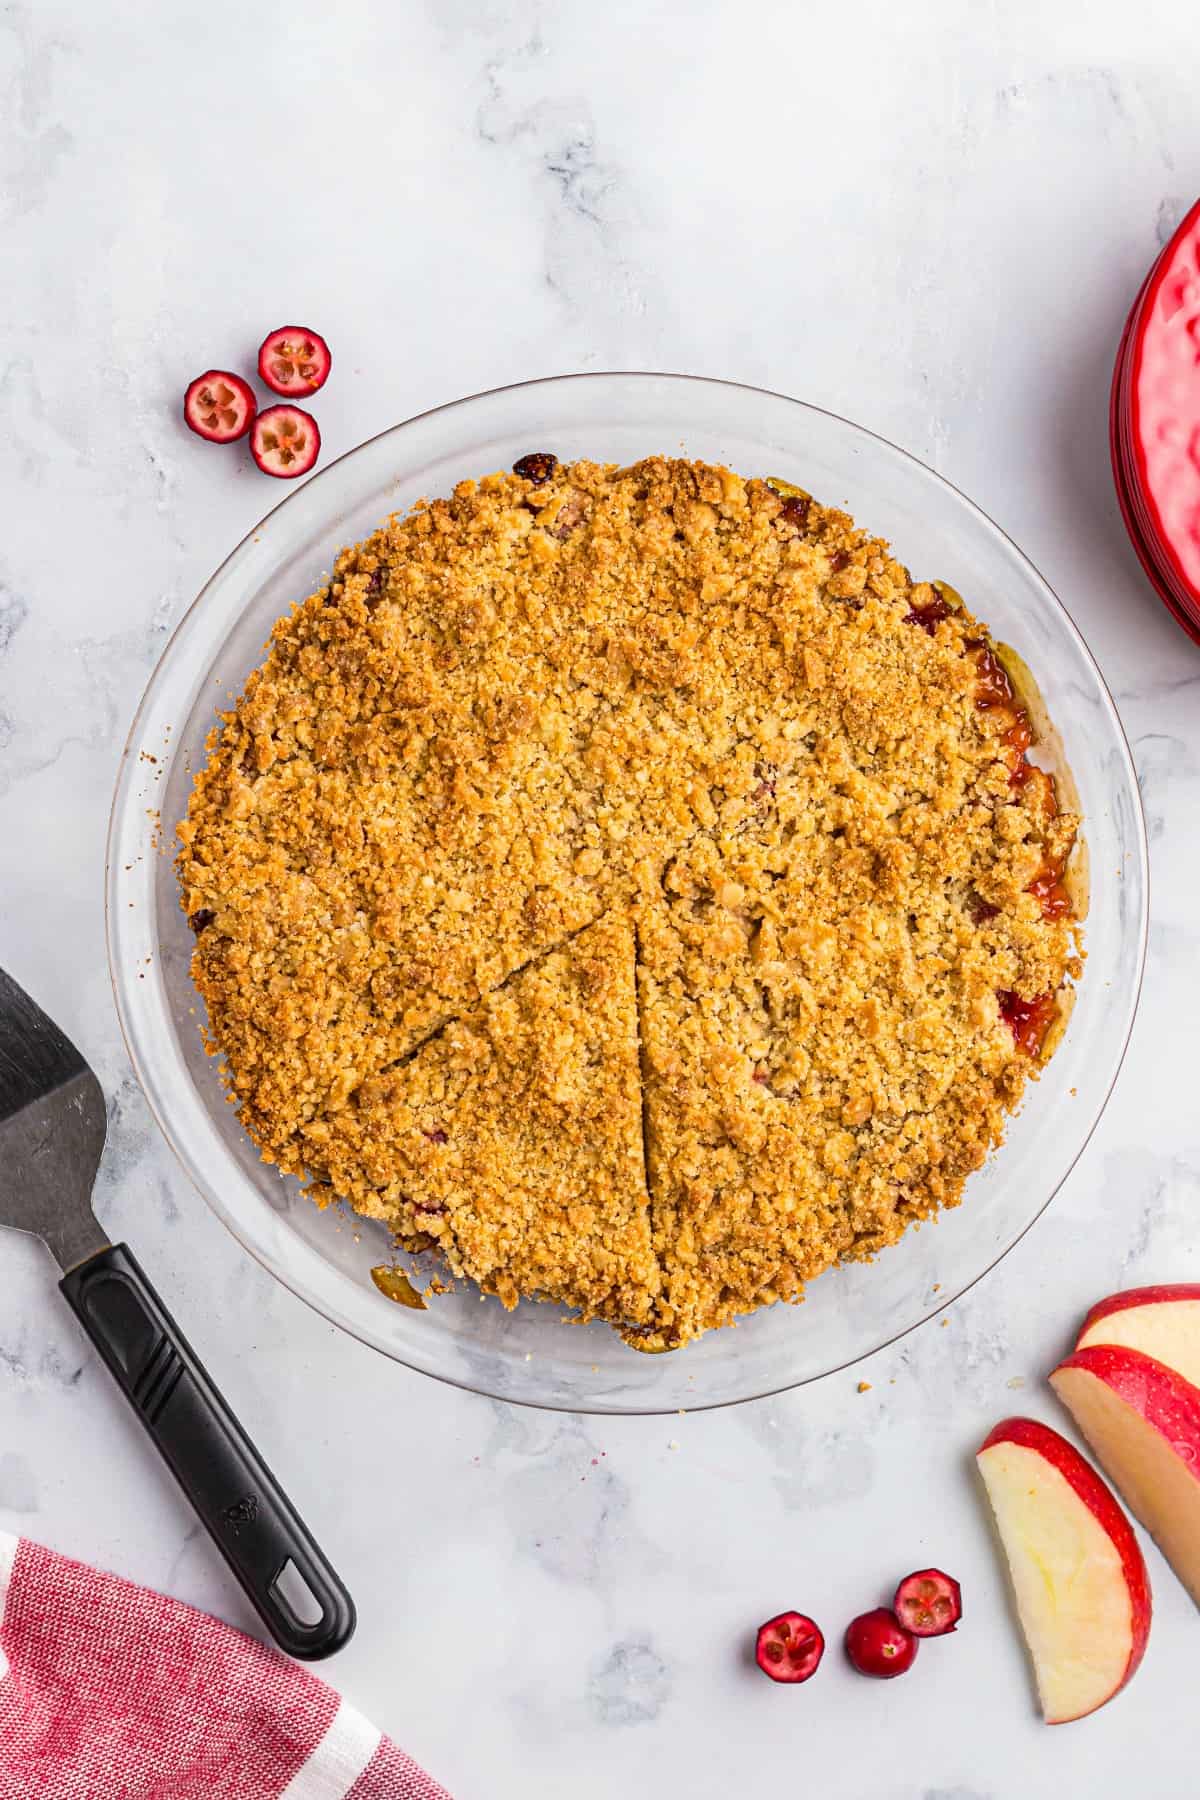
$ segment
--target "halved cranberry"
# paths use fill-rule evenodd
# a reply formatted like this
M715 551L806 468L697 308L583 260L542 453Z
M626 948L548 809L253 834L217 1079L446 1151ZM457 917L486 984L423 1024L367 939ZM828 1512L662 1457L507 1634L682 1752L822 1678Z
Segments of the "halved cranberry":
M849 565L850 557L847 552L839 551L832 555L830 561L831 572L838 573L842 571Z
M303 397L315 392L326 382L331 366L331 352L323 337L305 327L289 326L274 330L264 339L258 353L258 372L265 384L275 392L290 397Z
M222 443L237 441L249 428L256 414L256 402L253 392L242 378L228 371L210 370L191 382L185 392L183 411L185 422L192 431L208 441Z
M441 1128L435 1128L431 1130L423 1130L423 1135L432 1143L439 1145L443 1145L448 1142L448 1134Z
M846 1653L852 1665L859 1673L876 1678L889 1679L903 1674L912 1666L918 1651L918 1638L900 1622L890 1609L881 1607L863 1614L853 1620L847 1629L844 1640Z
M824 1654L825 1640L820 1630L811 1618L789 1610L760 1625L757 1635L755 1659L760 1669L774 1681L792 1684L806 1682L816 1671Z
M558 459L550 452L533 452L522 457L513 464L513 473L540 486L550 479L558 465Z
M258 467L265 473L278 478L294 478L307 472L314 465L320 450L320 433L315 419L308 413L292 405L280 404L264 409L255 421L250 441L251 452Z
M1054 995L1047 993L1028 1000L1011 990L999 990L997 996L1001 1016L1012 1032L1016 1047L1032 1057L1037 1055L1056 1010Z
M953 1632L962 1616L961 1588L959 1583L938 1569L926 1569L914 1572L903 1579L898 1586L893 1604L895 1613L902 1625L916 1637L934 1637Z

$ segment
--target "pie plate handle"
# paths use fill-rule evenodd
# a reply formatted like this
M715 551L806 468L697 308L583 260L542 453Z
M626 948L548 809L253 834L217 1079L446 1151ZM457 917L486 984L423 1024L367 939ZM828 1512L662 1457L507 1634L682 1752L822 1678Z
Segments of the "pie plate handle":
M59 1286L277 1644L296 1658L312 1660L328 1656L346 1644L355 1629L356 1613L351 1597L196 1356L128 1247L118 1243L70 1269Z

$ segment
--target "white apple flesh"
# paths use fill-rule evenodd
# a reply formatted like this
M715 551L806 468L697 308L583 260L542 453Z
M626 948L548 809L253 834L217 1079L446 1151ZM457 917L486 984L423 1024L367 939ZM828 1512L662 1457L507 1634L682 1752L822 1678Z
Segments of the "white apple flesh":
M1188 1283L1148 1286L1115 1294L1094 1305L1084 1322L1075 1349L1081 1350L1100 1343L1136 1349L1177 1371L1193 1386L1200 1388L1200 1285Z
M1200 1605L1200 1391L1175 1370L1132 1348L1097 1344L1076 1352L1051 1374L1051 1383L1136 1516L1145 1524L1195 1601Z
M1151 1603L1145 1565L1129 1522L1105 1483L1061 1435L1036 1421L1016 1418L997 1425L976 1456L1007 1559L1021 1625L1031 1657L1045 1722L1058 1725L1086 1716L1111 1699L1130 1678L1141 1660L1149 1630Z

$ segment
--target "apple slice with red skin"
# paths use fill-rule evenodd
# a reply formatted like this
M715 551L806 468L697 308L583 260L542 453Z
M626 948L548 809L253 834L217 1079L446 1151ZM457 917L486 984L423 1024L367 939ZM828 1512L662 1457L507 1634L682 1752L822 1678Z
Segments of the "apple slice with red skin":
M1195 1387L1200 1389L1200 1283L1182 1283L1140 1287L1111 1295L1093 1306L1085 1319L1076 1344L1076 1352L1100 1343L1135 1349L1174 1370Z
M1136 1516L1147 1527L1196 1603L1200 1606L1200 1391L1176 1370L1133 1348L1095 1343L1069 1357L1050 1375L1051 1384Z
M1088 1715L1113 1697L1131 1678L1143 1655L1151 1619L1151 1595L1145 1565L1131 1525L1109 1488L1074 1447L1052 1428L1028 1418L1008 1418L994 1428L976 1455L1007 1559L1021 1625L1031 1657L1046 1723L1062 1724Z

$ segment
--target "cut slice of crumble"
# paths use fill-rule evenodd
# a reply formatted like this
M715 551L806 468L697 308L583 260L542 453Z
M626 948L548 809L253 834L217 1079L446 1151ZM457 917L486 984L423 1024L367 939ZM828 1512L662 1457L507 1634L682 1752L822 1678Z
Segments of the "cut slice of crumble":
M405 1249L439 1249L452 1269L512 1307L523 1293L556 1301L621 1325L648 1319L660 1282L651 1244L643 1156L632 926L609 915L511 977L467 1015L451 1022L395 1068L368 1079L338 1112L312 1121L306 1131L309 1167L319 1167L333 1192L351 1196L358 1211L385 1222Z

